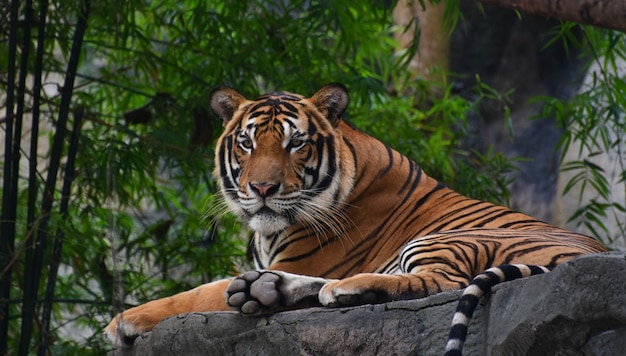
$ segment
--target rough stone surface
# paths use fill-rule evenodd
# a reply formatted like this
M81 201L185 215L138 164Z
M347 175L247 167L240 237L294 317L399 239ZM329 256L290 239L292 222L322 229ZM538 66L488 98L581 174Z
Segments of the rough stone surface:
M139 337L132 348L113 351L110 355L384 355L441 355L459 292L439 294L425 299L338 309L316 308L285 312L263 317L247 317L232 313L194 313L166 319L151 332ZM550 273L503 284L494 288L494 292L480 304L472 320L464 354L470 355L622 355L626 349L626 256L623 252L585 256L560 266Z

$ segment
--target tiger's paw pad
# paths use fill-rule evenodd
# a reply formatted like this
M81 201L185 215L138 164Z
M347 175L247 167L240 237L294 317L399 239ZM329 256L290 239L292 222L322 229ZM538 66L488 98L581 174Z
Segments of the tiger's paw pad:
M355 289L342 287L333 283L329 283L320 290L319 299L322 304L329 307L335 307L354 306L368 304L374 304L386 302L390 300L386 293L381 291L356 288Z
M270 311L274 309L280 305L281 295L277 285L280 280L280 276L274 273L265 271L249 271L233 279L229 285L226 292L228 305L239 310L244 314L252 315Z

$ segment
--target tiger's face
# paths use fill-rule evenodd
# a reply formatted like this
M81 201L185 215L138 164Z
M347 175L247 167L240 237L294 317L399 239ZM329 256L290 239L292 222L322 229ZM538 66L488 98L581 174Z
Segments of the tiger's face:
M337 212L338 206L348 193L350 174L345 174L341 161L341 135L337 127L348 102L347 90L342 86L334 84L323 88L310 98L290 93L277 93L262 96L254 100L248 100L230 88L217 88L211 94L211 108L224 121L225 131L217 142L215 175L219 180L223 196L230 209L253 230L264 236L278 233L296 223L323 230L324 220L333 219L328 212Z

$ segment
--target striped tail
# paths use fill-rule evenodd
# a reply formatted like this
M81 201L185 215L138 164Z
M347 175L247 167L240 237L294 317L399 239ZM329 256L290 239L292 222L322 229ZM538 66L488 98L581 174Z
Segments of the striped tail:
M462 348L467 336L468 324L481 297L490 292L492 287L500 283L539 274L549 272L549 269L541 266L518 264L510 264L491 268L481 273L474 277L461 296L452 321L452 325L446 346L445 356L462 356Z

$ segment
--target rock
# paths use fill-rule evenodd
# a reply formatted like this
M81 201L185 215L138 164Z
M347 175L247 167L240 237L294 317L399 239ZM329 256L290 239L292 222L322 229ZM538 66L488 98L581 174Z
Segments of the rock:
M449 292L423 299L338 309L314 308L284 312L262 317L247 317L234 313L193 313L169 318L160 323L153 331L138 338L133 348L114 350L111 355L304 355L442 355L453 312L460 292ZM468 338L464 350L465 355L617 355L626 350L626 257L623 252L584 256L560 266L550 273L498 285L479 306L470 325Z

